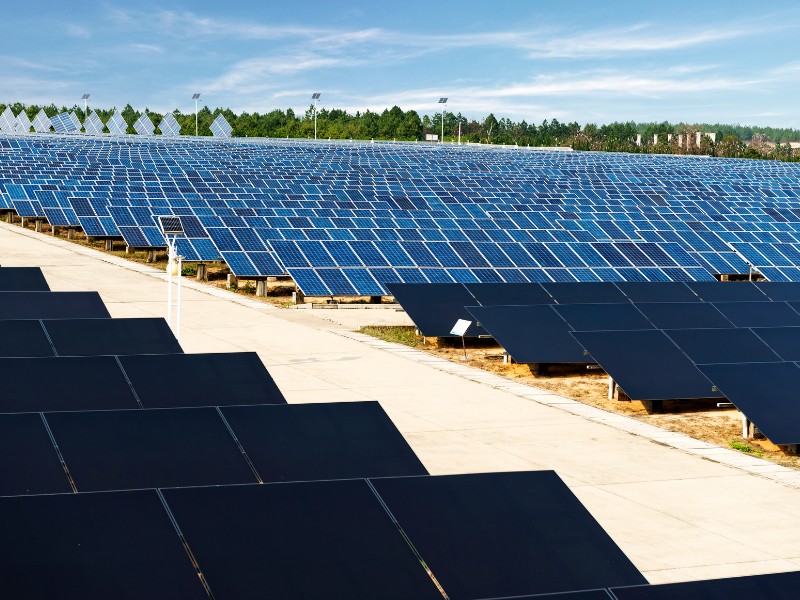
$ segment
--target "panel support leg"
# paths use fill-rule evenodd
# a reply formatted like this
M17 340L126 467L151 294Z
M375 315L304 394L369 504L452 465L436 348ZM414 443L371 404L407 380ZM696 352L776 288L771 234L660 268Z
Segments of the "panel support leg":
M127 254L131 254L133 253L135 249L133 247L126 245L125 253Z
M29 220L24 217L21 217L21 226L22 228L26 228L27 224L27 220Z
M55 237L56 235L57 237L58 228L57 226L51 226L51 235Z
M104 240L104 247L106 251L109 251L113 250L113 240L111 239L108 239Z
M659 413L663 413L663 400L646 400L641 402L646 410L649 414Z
M227 283L229 288L238 289L238 278L233 274L228 274L227 279Z
M43 220L41 219L36 219L35 222L35 231L38 233L42 233Z
M12 224L14 223L14 216L13 212L10 212L10 211L6 213L6 219L7 223Z
M67 233L67 239L70 240L74 240L75 238L75 228L68 228Z
M207 265L203 263L198 263L197 268L196 279L199 281L205 281L207 278Z
M267 284L266 280L257 280L256 285L256 297L264 297L267 295L266 292Z
M381 304L382 300L382 296L370 296L369 304Z
M608 399L610 400L614 398L614 394L616 387L616 382L612 379L614 378L609 377L608 388Z
M530 363L529 368L531 372L534 376L546 376L549 372L549 363Z

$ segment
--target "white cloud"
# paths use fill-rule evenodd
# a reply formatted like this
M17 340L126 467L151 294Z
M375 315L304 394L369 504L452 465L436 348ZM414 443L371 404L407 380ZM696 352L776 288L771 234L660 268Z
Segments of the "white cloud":
M87 39L91 38L91 32L84 27L78 25L72 24L66 24L66 31L69 36Z
M140 44L130 44L129 49L137 52L150 53L162 53L165 51L160 46L147 44Z

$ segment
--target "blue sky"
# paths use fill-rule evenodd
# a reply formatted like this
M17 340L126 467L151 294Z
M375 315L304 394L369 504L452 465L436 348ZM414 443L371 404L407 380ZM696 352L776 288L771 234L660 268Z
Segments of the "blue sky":
M231 2L209 1L120 4L50 0L6 6L0 46L0 101L73 105L86 92L97 107L125 106L193 112L192 94L200 91L206 104L262 113L276 108L306 110L312 92L322 92L321 107L379 111L394 105L433 115L440 95L452 98L447 109L479 120L487 114L538 123L544 119L604 123L617 120L711 122L800 127L797 98L800 67L796 41L800 32L800 6L787 2L711 2L675 0L669 2L565 1L353 2Z

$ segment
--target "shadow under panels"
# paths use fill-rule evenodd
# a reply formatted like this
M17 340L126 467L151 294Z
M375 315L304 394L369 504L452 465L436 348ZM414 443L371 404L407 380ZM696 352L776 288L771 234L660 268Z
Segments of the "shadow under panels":
M221 353L217 354L190 354L35 358L0 358L0 372L14 373L0 389L0 413L105 410L215 406L230 404L286 404L284 398L256 353Z
M4 320L27 319L80 319L111 318L99 294L95 292L0 292L0 319Z
M0 414L0 432L13 432L0 440L0 495L18 495L72 490L60 462L62 458L78 492L265 482L334 479L353 477L427 475L427 471L377 402L296 405L273 405L171 409Z
M389 478L161 490L214 595L221 598L262 599L268 584L270 593L279 598L384 599L443 598L398 530L399 527L451 599L458 600L647 583L645 579L553 471Z
M455 337L450 333L459 319L473 321L465 306L475 304L475 299L461 283L445 284L411 284L387 283L386 286L408 315L422 335L429 337ZM473 322L464 337L475 337L486 334L485 330Z
M39 267L4 267L0 269L0 292L49 292L50 289Z

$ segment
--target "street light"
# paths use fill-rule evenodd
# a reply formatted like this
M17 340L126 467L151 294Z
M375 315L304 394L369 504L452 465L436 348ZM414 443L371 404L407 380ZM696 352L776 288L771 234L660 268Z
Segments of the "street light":
M85 105L84 116L84 118L85 122L88 117L88 100L90 96L90 94L85 94L81 97L84 101Z
M192 99L194 99L196 103L196 137L199 135L198 130L198 101L200 97L201 93L197 93L192 96Z
M312 94L312 98L314 101L314 109L315 131L315 141L317 138L317 114L316 110L317 100L320 98L321 94L319 93L314 93Z
M444 137L443 133L444 121L444 114L448 98L444 97L439 99L439 103L444 105L442 111L442 137L440 143L443 143L443 139Z

